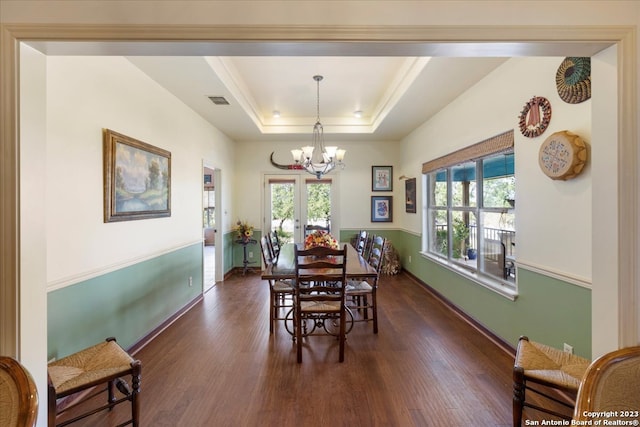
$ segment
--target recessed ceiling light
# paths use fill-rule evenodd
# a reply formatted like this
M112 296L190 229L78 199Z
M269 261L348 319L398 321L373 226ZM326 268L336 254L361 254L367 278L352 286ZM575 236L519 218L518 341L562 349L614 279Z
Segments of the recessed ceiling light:
M361 118L362 116L362 111L360 110L356 110L358 111L354 111L354 113L353 113L356 118Z
M273 113L273 117L275 118L279 118L280 116L280 111L276 110L274 110Z

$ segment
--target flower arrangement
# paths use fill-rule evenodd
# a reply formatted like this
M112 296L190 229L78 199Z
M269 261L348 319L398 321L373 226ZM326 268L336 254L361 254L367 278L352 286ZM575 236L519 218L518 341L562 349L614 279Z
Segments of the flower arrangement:
M340 248L339 244L335 238L329 233L323 230L317 230L306 236L304 243L306 249L314 247L326 247L334 249L338 249Z
M252 237L254 228L253 226L248 224L248 222L243 222L239 220L238 220L234 228L234 230L237 234L238 239L246 240L250 239Z

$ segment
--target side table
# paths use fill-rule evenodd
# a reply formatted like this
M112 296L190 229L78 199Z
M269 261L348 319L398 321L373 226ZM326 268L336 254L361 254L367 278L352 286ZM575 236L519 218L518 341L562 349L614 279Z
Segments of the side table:
M247 256L247 245L252 244L257 244L257 240L253 239L239 239L234 242L243 246L243 276L247 274L248 269L248 265L251 264L255 263L255 261L248 261Z

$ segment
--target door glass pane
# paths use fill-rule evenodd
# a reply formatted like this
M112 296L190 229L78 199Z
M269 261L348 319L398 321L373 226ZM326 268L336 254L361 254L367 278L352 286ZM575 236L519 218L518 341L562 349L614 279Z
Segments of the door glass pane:
M271 229L276 231L282 243L288 243L293 242L295 221L294 218L294 198L295 182L270 182L271 206Z
M320 228L330 232L331 216L331 182L318 182L315 180L306 182L307 200L307 220L306 224L305 235L311 231Z

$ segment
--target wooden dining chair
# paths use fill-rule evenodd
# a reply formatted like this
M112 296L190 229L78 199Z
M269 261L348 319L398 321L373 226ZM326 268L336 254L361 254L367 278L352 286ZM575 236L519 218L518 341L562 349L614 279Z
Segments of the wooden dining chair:
M382 236L378 235L372 235L367 248L365 250L366 255L365 259L369 262L374 248L378 248L380 251L380 257L383 258L385 248L387 243L387 239Z
M294 250L295 268L296 275L294 297L294 311L295 337L297 349L297 362L302 363L303 335L307 337L311 335L303 334L303 322L309 321L315 324L321 321L325 326L325 330L329 330L326 323L337 324L337 335L339 342L339 362L343 362L346 336L346 306L345 301L347 249L345 244L342 249L334 249L323 247L317 247L301 250L296 245Z
M357 252L361 255L364 253L365 247L367 243L368 236L368 232L366 230L362 230L357 234L356 239L355 246L354 246Z
M270 231L266 236L270 245L272 254L275 261L278 257L280 252L280 247L281 247L279 238L275 230Z
M581 381L578 392L572 421L573 425L605 425L604 420L609 421L612 426L619 420L632 424L639 419L638 411L640 407L640 346L633 346L613 351L598 358L589 365Z
M36 425L38 406L38 396L36 386L32 377L26 368L19 361L7 356L0 356L0 426L7 427L32 427Z
M269 317L269 331L273 334L275 321L280 320L285 320L286 312L282 314L281 310L291 309L293 306L292 296L294 291L292 280L270 280L268 282L270 292ZM272 265L275 260L275 256L270 246L269 239L266 235L260 238L262 258L266 268Z
M350 308L356 310L361 313L362 319L354 319L354 321L372 321L373 325L373 333L378 334L377 297L377 291L381 268L382 267L384 250L386 246L386 238L379 236L375 237L370 254L368 263L376 270L377 275L375 278L357 279L350 279L347 284L346 291L347 298L352 302ZM371 311L371 317L369 317L369 311Z

